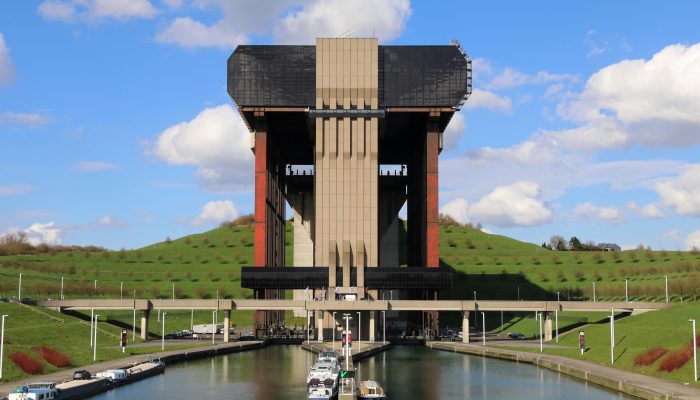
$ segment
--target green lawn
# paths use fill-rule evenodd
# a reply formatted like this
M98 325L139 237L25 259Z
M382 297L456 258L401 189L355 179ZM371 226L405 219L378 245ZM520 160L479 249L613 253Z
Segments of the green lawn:
M700 320L700 303L687 303L682 305L676 305L671 309L649 312L621 319L615 321L615 338L616 344L614 356L615 362L615 367L647 375L671 379L684 383L693 381L693 363L692 358L681 368L670 373L659 370L661 359L646 367L639 367L634 365L634 358L652 348L663 347L670 351L678 350L692 342L692 327L688 320L692 318ZM610 339L610 326L608 321L602 323L589 325L579 329L585 332L587 351L581 356L578 346L578 328L560 337L559 344L568 348L555 348L545 349L545 353L577 358L603 365L611 366ZM524 351L533 351L533 348L519 348Z

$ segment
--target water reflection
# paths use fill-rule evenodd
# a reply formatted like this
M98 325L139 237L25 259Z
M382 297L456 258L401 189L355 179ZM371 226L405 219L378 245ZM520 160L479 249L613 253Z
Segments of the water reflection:
M434 400L481 399L497 400L526 399L577 399L602 400L631 398L571 379L556 373L528 365L439 351L432 351L420 346L407 347L399 346L389 351L358 363L358 378L377 380L386 390L390 399L399 400ZM316 356L296 346L272 346L264 349L169 366L163 375L122 387L96 397L101 400L147 398L180 400L229 398L234 399L267 400L287 399L304 400L306 389L304 384L308 370Z

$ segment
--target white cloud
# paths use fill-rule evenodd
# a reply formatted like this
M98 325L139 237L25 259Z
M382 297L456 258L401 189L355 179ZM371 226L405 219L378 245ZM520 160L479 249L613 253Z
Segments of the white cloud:
M650 219L659 219L665 216L663 212L656 204L652 203L647 204L640 207L636 202L630 202L625 206L630 210L639 214L640 215Z
M511 114L512 101L510 97L502 96L486 90L474 89L471 96L464 106L465 109L472 109L483 108L506 114Z
M46 223L35 223L23 230L27 235L28 240L32 245L36 245L43 243L50 245L57 245L62 243L61 235L62 231L53 221Z
M10 57L9 50L5 42L4 35L0 32L0 85L8 85L14 81L15 71Z
M700 216L700 164L693 164L686 167L678 177L661 182L656 184L656 191L659 195L663 204L672 208L678 214L684 216Z
M119 165L107 162L99 161L82 161L80 162L76 162L72 164L72 170L82 172L93 172L109 170L113 170L123 168Z
M193 218L181 218L177 220L177 222L196 226L200 226L205 224L214 223L218 224L235 219L239 216L239 212L235 204L229 200L223 200L221 201L209 201L204 205L201 213L197 216Z
M12 196L21 195L33 189L32 185L24 184L15 184L9 185L0 186L0 197L7 196Z
M443 144L446 149L452 149L457 147L459 141L465 133L466 127L465 118L461 112L455 112L452 117L443 134Z
M194 119L170 127L163 131L148 152L171 165L193 165L198 167L197 175L201 185L214 190L225 190L247 188L252 184L253 168L253 155L250 149L250 133L237 112L228 104L202 110Z
M97 221L98 225L105 228L124 228L128 227L128 223L125 221L115 217L108 215L100 217Z
M697 230L690 233L685 241L685 245L687 250L698 249L700 249L700 230Z
M0 124L23 125L32 126L36 126L48 124L51 120L49 118L39 114L33 113L19 113L11 111L6 111L1 113L0 114Z
M626 144L642 144L648 146L684 146L700 143L700 115L697 111L700 107L700 43L691 46L677 45L668 46L657 53L649 60L625 60L602 69L591 76L586 83L583 91L560 104L557 109L558 114L566 119L589 124L602 119L611 119L627 135Z
M540 199L540 190L537 183L529 181L522 181L505 186L498 187L475 203L471 205L463 198L458 198L448 203L441 208L441 212L451 216L462 223L474 221L503 227L520 226L530 226L537 225L547 222L551 219L552 213Z
M535 74L530 74L524 73L510 67L505 67L501 73L493 77L485 86L490 89L504 89L528 85L535 85L559 82L574 82L578 80L577 75L567 74L557 74L546 71L540 71Z
M469 215L469 203L465 199L461 198L457 198L440 208L440 213L450 216L460 223L468 223L471 221Z
M133 18L152 18L159 12L148 0L46 0L38 6L38 12L44 19L65 22L71 22L78 18L93 22L99 21L106 18L112 18L118 20L125 20Z
M406 0L387 0L383 1L365 0L346 1L342 0L316 0L293 10L275 24L274 35L276 42L286 44L314 43L315 37L334 37L345 32L354 32L357 36L368 37L377 37L382 41L389 41L399 36L411 14L410 2Z
M600 207L589 202L585 202L576 206L572 212L573 216L580 219L587 220L594 218L600 219L615 224L621 223L627 220L627 216L621 208L612 206L608 207Z
M682 232L677 229L673 229L675 230L668 231L662 234L663 237L676 242L680 242L682 238Z

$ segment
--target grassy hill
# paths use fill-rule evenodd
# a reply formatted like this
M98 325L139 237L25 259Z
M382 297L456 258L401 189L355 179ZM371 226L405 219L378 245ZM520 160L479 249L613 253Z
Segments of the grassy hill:
M453 288L440 294L441 298L472 299L475 291L478 299L556 299L558 291L562 299L591 300L594 281L597 300L621 300L625 297L624 280L628 280L630 300L665 301L665 276L669 279L670 301L693 300L700 289L700 255L696 252L644 251L604 252L581 252L553 251L498 235L489 234L467 226L441 226L440 235L440 252L442 266L453 269ZM132 298L216 298L217 294L222 298L251 298L252 291L240 288L240 266L253 264L253 225L218 227L203 233L161 242L136 250L54 252L0 257L0 297L17 296L18 276L22 273L22 296L39 299L60 297L60 277L64 277L64 298ZM487 314L487 328L496 332L519 331L532 336L536 327L533 316L526 313L505 313L502 325L499 313ZM80 360L91 358L80 332L88 330L71 316L59 316L72 321L59 328L59 337L77 337L62 347L60 343L53 343ZM166 325L168 332L188 328L192 317L195 324L211 322L211 312L168 312ZM606 316L599 313L561 313L560 330L596 323ZM104 312L101 318L117 326L130 327L133 315L127 311ZM11 321L27 321L32 325L36 316L17 309L10 309ZM234 312L231 320L239 326L250 326L252 319L251 312ZM288 223L286 256L288 266L292 263L292 226ZM447 313L440 318L443 324L458 325L460 316ZM155 311L151 316L150 330L153 335L160 334ZM40 337L26 334L26 343L51 343ZM674 321L680 329L686 329L687 318ZM626 357L642 348L624 353L622 365ZM12 334L25 340L25 334ZM598 350L591 350L590 356L594 357ZM601 325L601 335L607 329ZM0 303L3 308L13 306ZM105 358L112 354L105 350Z

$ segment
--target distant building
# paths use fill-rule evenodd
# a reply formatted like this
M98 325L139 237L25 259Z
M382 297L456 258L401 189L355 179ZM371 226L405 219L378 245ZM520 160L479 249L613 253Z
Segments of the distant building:
M597 245L598 249L605 251L622 251L621 247L617 244L613 243L600 243Z

